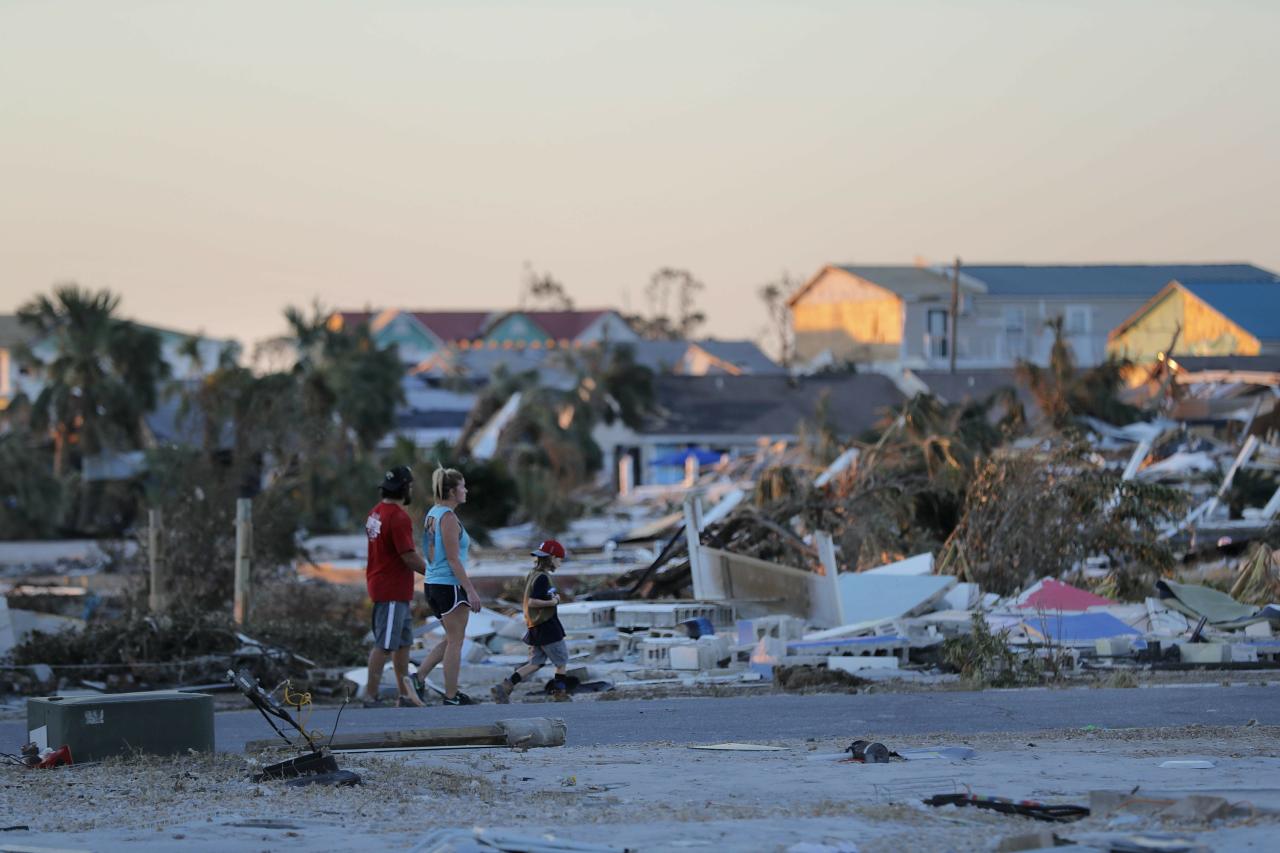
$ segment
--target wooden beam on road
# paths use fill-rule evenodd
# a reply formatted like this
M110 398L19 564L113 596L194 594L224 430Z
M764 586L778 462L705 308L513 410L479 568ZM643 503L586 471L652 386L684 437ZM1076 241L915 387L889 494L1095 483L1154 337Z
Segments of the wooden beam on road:
M566 729L564 722L558 719L531 718L519 720L511 720L481 725L337 734L329 745L324 737L316 738L317 745L326 745L334 751L377 749L408 749L428 747L493 746L522 749L564 745ZM243 750L250 753L273 748L291 748L278 739L248 740ZM309 749L308 745L298 737L290 744L293 749Z

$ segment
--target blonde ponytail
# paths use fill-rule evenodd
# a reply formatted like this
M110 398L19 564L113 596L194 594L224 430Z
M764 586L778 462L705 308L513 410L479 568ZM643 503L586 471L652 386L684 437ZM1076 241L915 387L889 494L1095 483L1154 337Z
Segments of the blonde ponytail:
M461 472L451 468L447 469L439 465L432 473L432 489L435 502L440 503L446 501L464 478Z

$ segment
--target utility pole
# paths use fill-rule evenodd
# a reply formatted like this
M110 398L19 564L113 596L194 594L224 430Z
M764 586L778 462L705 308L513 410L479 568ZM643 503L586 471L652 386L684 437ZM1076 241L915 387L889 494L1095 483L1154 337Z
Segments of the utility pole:
M250 610L250 559L252 551L252 517L251 513L252 501L246 498L241 498L236 500L235 535L234 609L233 617L236 624L241 627L248 621Z
M950 363L950 373L954 375L956 371L956 364L958 343L957 335L959 300L959 280L961 260L958 255L955 259L953 272L949 322L950 329L948 338Z

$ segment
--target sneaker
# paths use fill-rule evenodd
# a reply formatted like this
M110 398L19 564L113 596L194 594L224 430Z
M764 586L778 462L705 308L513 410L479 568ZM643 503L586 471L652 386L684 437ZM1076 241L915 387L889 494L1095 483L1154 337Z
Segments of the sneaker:
M446 706L473 705L479 703L459 690L453 698L444 697L442 704Z
M496 703L501 704L509 704L514 685L510 684L509 680L505 680L491 688L491 695Z
M425 685L414 675L406 675L403 680L405 688L409 691L409 694L417 698L417 702L403 694L399 698L399 705L402 707L425 707L424 694Z
M385 699L381 697L371 699L367 698L362 698L361 703L363 708L383 708L390 707L390 703Z

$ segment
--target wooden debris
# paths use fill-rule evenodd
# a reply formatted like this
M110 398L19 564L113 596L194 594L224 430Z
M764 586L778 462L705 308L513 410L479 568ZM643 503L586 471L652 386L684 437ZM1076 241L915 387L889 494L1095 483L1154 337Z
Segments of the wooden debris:
M567 730L563 719L532 718L530 719L499 721L493 724L343 734L335 735L331 744L324 744L333 750L407 749L433 747L494 746L523 749L564 745ZM287 747L278 738L248 741L245 745L245 751L250 753L268 749ZM299 739L291 748L310 748Z

